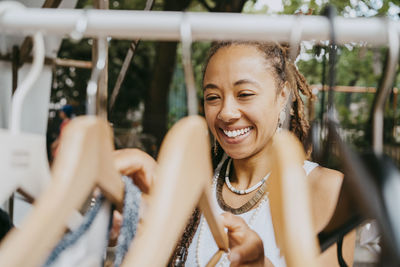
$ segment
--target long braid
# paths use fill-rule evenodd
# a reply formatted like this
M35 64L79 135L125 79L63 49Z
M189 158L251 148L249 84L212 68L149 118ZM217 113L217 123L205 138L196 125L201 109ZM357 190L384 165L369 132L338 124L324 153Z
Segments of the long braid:
M293 78L292 85L293 91L295 97L293 100L293 106L291 112L290 130L294 132L295 134L303 144L306 152L310 152L310 148L306 141L309 128L309 124L308 120L305 116L304 109L304 103L301 97L300 93L304 95L310 99L308 100L313 100L314 96L310 87L306 81L303 75L299 72L297 68L292 62L287 64Z

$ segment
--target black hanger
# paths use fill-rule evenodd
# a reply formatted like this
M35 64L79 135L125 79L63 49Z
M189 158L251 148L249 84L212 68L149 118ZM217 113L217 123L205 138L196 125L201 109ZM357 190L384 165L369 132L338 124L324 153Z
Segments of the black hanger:
M381 153L369 152L360 155L352 151L340 137L337 131L339 125L335 116L335 108L333 100L333 89L335 73L334 67L335 63L335 49L333 21L334 13L331 8L327 8L331 26L331 48L329 58L329 79L328 112L324 127L327 127L328 137L322 148L324 156L330 156L334 147L336 151L345 175L339 197L338 204L330 222L318 236L322 251L335 242L338 242L338 259L341 266L347 266L341 255L340 245L342 237L368 218L375 218L380 226L385 257L385 267L400 261L400 223L395 223L400 221L399 212L394 212L398 206L393 206L392 202L396 201L396 197L400 194L400 190L391 187L391 185L400 184L400 173L390 159ZM397 32L389 30L389 51L387 68L380 85L380 89L376 96L376 100L374 106L374 114L376 114L375 104L383 106L387 96L387 89L392 85L396 64L392 64L394 59L397 63L398 45L398 38L396 45Z

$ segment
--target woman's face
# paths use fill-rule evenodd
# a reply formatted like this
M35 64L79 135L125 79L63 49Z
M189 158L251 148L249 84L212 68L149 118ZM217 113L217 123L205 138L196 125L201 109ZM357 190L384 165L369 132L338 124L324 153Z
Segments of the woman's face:
M204 91L205 115L209 128L227 154L234 159L244 159L264 151L276 130L279 114L285 104L285 90L277 90L273 74L262 54L257 48L250 45L233 45L219 49L211 58L206 69L203 85Z

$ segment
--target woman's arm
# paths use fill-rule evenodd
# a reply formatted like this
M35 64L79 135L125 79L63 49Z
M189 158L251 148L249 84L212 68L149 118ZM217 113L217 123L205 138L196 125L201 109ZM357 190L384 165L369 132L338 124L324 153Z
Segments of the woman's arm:
M311 200L312 204L313 220L316 234L323 230L324 228L329 222L335 210L338 201L339 195L343 180L343 174L337 171L330 169L321 167L317 167L310 173L309 178L311 182ZM353 260L356 234L354 230L344 237L342 250L344 259L349 267L353 265ZM337 246L335 244L319 255L318 259L319 265L328 267L339 266L337 256Z

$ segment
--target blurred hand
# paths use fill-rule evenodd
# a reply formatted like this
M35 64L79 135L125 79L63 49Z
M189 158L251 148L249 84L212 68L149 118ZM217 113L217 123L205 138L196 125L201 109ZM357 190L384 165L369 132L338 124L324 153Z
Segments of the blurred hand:
M143 193L148 194L151 188L154 178L157 165L156 161L152 157L146 153L138 149L121 149L113 152L114 159L114 163L117 170L123 175L131 177L133 181L139 188ZM113 224L112 228L110 232L109 242L109 246L115 246L116 244L123 218L120 212L114 209L113 218ZM145 206L146 199L145 195L142 195L142 201L141 206Z
M256 232L252 230L242 218L234 215L230 213L223 213L222 216L222 222L228 230L228 234L230 251L228 257L231 262L231 267L242 266L273 266L271 262L264 256L264 249L262 240Z
M156 161L152 157L146 153L138 149L122 149L114 151L114 162L117 169L121 174L131 177L133 181L140 189L144 193L148 194L152 185L154 178L155 172L157 165Z

